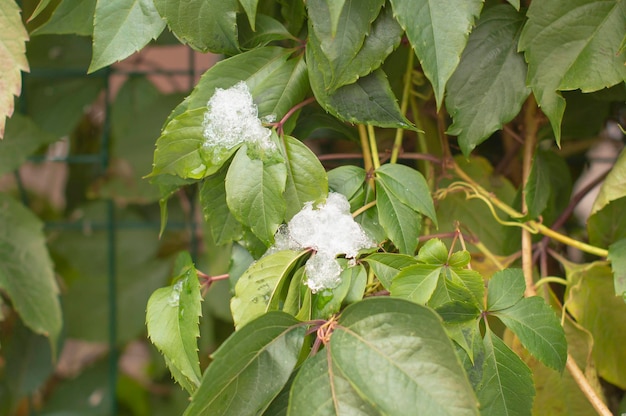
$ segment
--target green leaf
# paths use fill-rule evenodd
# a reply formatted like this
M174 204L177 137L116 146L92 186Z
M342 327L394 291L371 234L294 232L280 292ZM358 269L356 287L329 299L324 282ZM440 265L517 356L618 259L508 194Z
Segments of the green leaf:
M404 165L396 164L385 164L376 169L377 181L381 183L389 193L393 194L397 199L415 211L429 217L437 227L437 217L435 211L433 202L428 185L422 174L416 170Z
M312 319L330 319L330 317L340 311L342 305L347 296L352 284L352 277L354 276L352 268L345 268L341 273L339 277L340 281L339 285L332 289L322 291L316 294L314 298L312 314ZM342 267L345 267L345 260L343 258ZM358 272L358 268L354 271Z
M54 136L41 130L34 124L30 118L23 116L19 114L15 114L8 122L4 139L0 140L0 176L16 169L33 153L43 145L51 143L58 139Z
M351 84L341 87L331 94L327 94L327 89L316 54L320 54L318 41L310 31L306 51L306 57L311 87L318 102L324 109L341 120L352 123L369 124L383 127L413 129L410 123L402 114L385 75L383 71L379 69Z
M479 0L469 0L461 2L453 0L391 0L395 15L399 22L406 32L408 38L420 61L425 75L432 83L437 104L437 109L441 106L447 81L452 75L459 63L461 55L465 47L475 19L480 13L483 1Z
M288 415L333 415L337 416L348 415L380 415L380 411L377 410L375 404L368 402L367 398L361 397L349 381L336 366L330 354L330 348L326 348L304 362L294 381L289 402Z
M286 202L283 196L287 179L287 172L284 163L276 163L272 164L256 159L251 159L247 153L247 147L243 145L234 157L226 176L226 200L229 208L237 220L250 228L255 235L267 246L272 245L277 228L284 220L286 208Z
M226 202L226 194L225 181L227 169L223 168L218 173L207 178L202 183L199 193L200 202L205 220L208 224L213 238L216 244L223 244L241 239L243 234L243 228L230 211Z
M200 386L193 396L190 404L184 414L188 416L203 415L243 415L262 414L285 385L296 365L304 339L306 328L291 316L282 312L270 312L249 323L229 337L213 355L213 361L205 372Z
M320 202L325 199L328 193L328 179L324 168L317 157L308 147L298 140L290 136L284 136L283 141L285 153L284 156L286 162L287 174L287 178L285 192L284 196L286 204L286 213L285 218L287 221L301 210L306 202Z
M146 323L150 339L166 358L168 364L177 382L191 394L195 391L200 384L201 373L199 364L197 340L200 334L199 327L199 318L201 314L201 304L200 285L196 271L189 253L183 252L177 258L175 272L177 276L172 286L161 288L152 294L147 304Z
M19 315L26 326L36 333L48 336L53 356L56 356L57 343L61 330L62 324L61 309L58 296L59 291L54 274L54 269L46 245L46 240L42 230L43 224L33 213L4 193L0 193L0 258L0 288L8 295L14 309Z
M188 44L193 48L203 52L222 53L232 55L239 53L237 34L236 15L239 9L238 0L190 0L186 1L183 8L178 0L154 0L155 7L179 40Z
M535 393L531 371L525 363L498 337L488 328L483 339L485 351L482 380L478 387L477 392L481 407L481 415L487 416L514 415L531 415L532 404Z
M427 241L420 249L417 256L417 260L422 263L433 265L443 266L447 264L448 260L449 251L445 245L440 239L436 238L432 238Z
M156 39L164 29L165 23L161 18L152 0L97 0L94 19L93 40L93 57L87 73L90 73L127 57L144 47L151 39Z
M421 215L399 200L378 181L376 185L378 216L379 221L389 238L399 250L401 254L413 254L417 248L420 232L422 219Z
M248 19L251 29L255 32L255 26L257 11L258 4L258 0L239 0L239 2L243 8Z
M349 200L353 198L362 188L366 180L366 173L364 169L360 167L352 165L344 165L331 170L328 173L328 179L329 187L334 191L343 194Z
M595 262L590 264L578 265L570 263L565 264L567 278L570 283L565 294L565 299L568 311L580 325L587 329L593 336L593 356L599 376L609 382L625 390L626 384L626 333L624 329L624 323L626 319L626 304L623 299L615 296L613 272L605 262Z
M186 111L200 108L205 109L208 101L213 95L216 88L228 89L241 81L245 81L257 105L260 118L274 114L280 120L292 107L302 101L309 89L308 82L307 69L301 57L289 59L293 50L274 46L268 46L239 54L219 62L205 72L192 92L173 112L167 120L168 123L178 115Z
M623 215L626 209L626 196L611 202L600 210L589 217L587 221L587 229L589 236L589 240L592 245L603 247L608 247L612 244L622 239L626 238L626 216Z
M238 280L235 287L235 294L231 301L231 309L234 321L237 328L241 327L269 310L271 300L276 297L280 284L292 270L298 261L306 252L297 252L286 250L277 252L262 258L248 268Z
M459 300L455 300L444 304L436 308L436 311L444 320L446 324L458 324L468 322L475 322L479 317L481 312L474 302L468 302Z
M584 92L590 92L614 85L626 79L625 55L618 53L626 27L624 16L624 0L607 2L602 0L575 0L565 3L553 0L532 3L527 12L528 19L521 34L519 49L525 52L528 67L528 82L540 107L549 119L558 144L561 134L561 122L565 107L565 101L557 91L580 89ZM563 47L565 40L568 47Z
M33 31L31 35L56 34L74 34L84 36L92 36L94 28L94 17L97 0L62 0L53 12L49 20L45 23Z
M525 19L523 15L505 4L486 9L481 15L476 27L471 33L457 69L449 80L445 100L447 109L454 121L448 129L449 134L458 136L459 144L465 156L469 156L472 150L517 115L530 91L525 82L527 69L523 56L516 51L521 29Z
M29 22L36 18L51 2L53 0L40 0L36 7L29 18L28 18L27 22Z
M487 310L490 312L508 308L514 305L523 298L526 287L522 269L505 269L495 273L489 281L487 297Z
M277 1L280 6L280 13L289 31L296 36L300 33L306 17L305 2L286 0L279 0ZM339 3L342 1L340 0L332 3Z
M327 346L332 362L362 399L375 406L379 413L391 415L405 415L409 413L416 415L478 415L477 401L471 386L455 354L452 343L444 331L440 318L430 309L405 300L386 298L370 298L347 307L343 312Z
M407 267L401 270L392 281L390 291L391 296L405 299L423 305L427 303L435 289L441 271L441 267L432 265L419 264Z
M253 32L253 29L249 27L247 22L241 22L238 24L239 28L239 38L240 46L244 49L253 49L267 45L270 41L277 41L289 39L296 40L282 23L270 16L259 14L256 19L256 28Z
M590 215L591 216L601 210L611 202L626 196L626 151L622 151L620 155L603 183L599 193L593 205Z
M609 254L606 258L611 262L611 266L614 276L615 295L622 297L626 302L626 239L622 239L614 243L609 246Z
M29 66L25 54L26 48L25 43L29 37L20 16L20 9L14 1L4 1L0 6L0 25L3 29L0 38L0 83L2 87L0 94L0 139L4 138L6 117L11 117L14 110L14 96L19 96L21 92L21 71L29 71Z
M408 255L389 253L373 253L362 260L373 269L376 276L380 281L385 289L390 290L393 279L397 276L399 272L403 269L416 264L417 260L413 257Z
M554 202L561 201L569 197L569 192L571 189L571 182L568 177L569 173L569 168L562 158L551 151L544 151L538 150L533 160L530 176L526 185L525 192L526 201L530 218L536 218L549 208L550 199ZM544 221L550 222L544 215Z
M531 297L522 299L510 307L490 313L498 317L508 328L516 334L526 349L535 357L547 366L560 371L564 369L567 358L567 345L563 329L555 313L549 305L540 297Z

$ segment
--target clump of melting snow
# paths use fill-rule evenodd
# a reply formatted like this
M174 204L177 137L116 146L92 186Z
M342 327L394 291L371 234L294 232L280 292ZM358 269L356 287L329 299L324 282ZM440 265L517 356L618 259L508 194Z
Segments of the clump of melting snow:
M306 284L315 292L325 289L331 289L337 286L342 269L335 257L342 254L347 258L354 259L360 249L374 247L375 243L365 233L359 224L355 222L350 212L350 206L345 196L338 193L329 193L326 202L315 207L312 202L306 203L302 210L291 219L287 225L280 228L275 237L275 249L281 250L288 249L295 250L309 248L315 250L315 254L308 260L305 269L307 277Z
M242 143L254 144L266 151L276 150L276 144L270 139L271 131L263 126L258 116L258 111L246 83L242 81L232 87L225 89L217 88L207 104L207 110L204 115L203 127L204 147L214 149L219 153L221 150L230 149Z

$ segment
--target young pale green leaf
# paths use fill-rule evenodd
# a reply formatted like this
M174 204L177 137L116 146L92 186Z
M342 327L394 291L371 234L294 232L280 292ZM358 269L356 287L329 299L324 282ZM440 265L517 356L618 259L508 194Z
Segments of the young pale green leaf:
M433 238L428 240L420 249L417 256L417 260L422 263L433 265L443 266L447 264L448 260L449 251L445 245L441 240L437 238Z
M290 136L284 136L283 139L287 172L287 178L284 197L286 204L286 220L288 220L300 211L306 202L320 202L328 195L328 179L324 168L317 157L308 147L298 140Z
M338 286L330 290L327 289L317 293L313 298L314 299L312 313L312 319L329 319L334 314L340 311L342 305L351 287L353 274L352 268L345 268L341 273L340 278L340 282ZM342 265L345 267L345 260Z
M146 321L149 337L154 344L163 354L177 382L191 394L195 391L200 384L201 373L199 364L197 340L200 334L199 325L199 316L201 316L201 304L200 285L196 271L190 256L187 252L182 252L177 259L176 270L177 276L173 285L159 289L152 294L147 304Z
M373 269L375 275L380 281L385 289L390 290L393 279L397 276L399 272L403 269L416 264L417 260L413 257L408 255L389 253L373 253L362 260Z
M310 415L332 415L336 416L357 415L370 415L375 416L380 414L375 405L366 398L361 396L351 383L336 366L330 352L332 348L328 347L311 358L307 359L299 370L292 387L287 415L291 416Z
M507 269L496 272L489 281L488 285L487 302L487 311L496 311L511 307L523 298L526 287L524 277L521 269Z
M362 188L366 180L366 173L364 169L360 167L352 165L344 165L331 170L328 173L328 179L329 187L334 191L343 194L349 200L353 198Z
M512 331L516 334L526 349L535 357L547 366L560 371L564 369L567 358L567 344L562 326L552 308L540 297L531 297L522 299L510 307L491 313L496 316Z
M252 31L256 31L256 25L255 27L257 12L258 4L258 0L238 0L244 10L249 22Z
M351 284L349 290L344 299L343 302L344 305L348 305L362 300L364 295L367 284L367 273L363 265L357 264L357 265L349 268Z
M203 122L205 109L197 109L181 114L166 125L160 137L157 139L153 167L150 177L167 174L177 176L183 179L201 179L217 172L224 162L226 162L239 147L232 148L217 155L213 153L211 149L204 147Z
M390 292L391 296L409 300L422 305L427 303L435 289L441 272L441 267L439 266L424 264L418 264L401 269L391 283Z
M460 268L446 267L442 270L447 278L461 285L465 288L472 294L473 298L471 302L482 309L482 306L484 302L485 283L481 274L475 270Z
M389 238L399 250L401 254L413 254L417 248L422 219L421 215L402 202L379 181L376 184L378 216L380 224L386 232Z
M399 22L406 32L408 38L420 61L425 74L432 83L438 109L443 101L446 84L459 63L461 55L467 43L468 35L471 31L476 17L480 14L483 2L479 0L468 0L460 2L455 0L391 0L395 15Z
M565 264L566 273L569 284L565 296L568 311L584 329L590 332L593 337L593 357L599 376L622 389L626 388L626 332L624 326L626 315L626 302L621 298L615 296L612 270L606 262L595 262L588 264L578 265L569 263Z
M6 124L6 130L4 138L0 142L0 175L10 172L17 168L33 153L43 145L51 143L57 140L57 137L46 132L38 128L30 118L16 113Z
M262 258L248 268L238 280L235 287L235 294L231 301L231 309L235 325L238 329L269 310L270 302L276 295L282 280L286 278L300 258L307 252L298 252L286 250L277 252Z
M535 392L531 371L525 363L498 337L488 328L483 341L485 350L482 381L478 386L477 393L481 407L481 415L488 416L499 416L503 415L520 416L530 416Z
M447 108L454 121L448 130L449 134L458 136L459 144L465 156L469 156L470 152L493 133L515 117L519 112L530 91L526 84L527 67L523 57L517 50L520 31L525 19L523 15L506 4L486 9L481 15L476 27L471 33L457 69L449 80L445 100Z
M46 240L42 230L43 224L31 211L4 193L0 193L0 248L0 287L8 296L14 309L19 315L26 326L36 333L44 335L49 338L52 354L56 357L57 342L61 331L62 323L61 308L58 296L59 292L54 273L54 268L46 247Z
M272 245L277 228L284 220L286 208L286 203L284 195L287 178L287 171L284 163L272 163L250 158L247 153L247 146L243 146L236 154L228 170L225 183L226 193L226 201L230 210L237 220L246 226L267 246Z
M157 38L165 27L165 23L161 18L152 0L98 0L95 9L93 36L93 57L87 73L90 73L127 57L141 49L150 41Z
M341 120L356 124L369 124L382 127L413 129L412 125L401 112L385 74L380 68L352 84L346 85L328 95L317 55L321 55L320 46L316 38L310 31L306 51L306 59L311 87L318 102L323 108Z
M437 217L435 211L433 202L428 185L422 174L416 170L404 165L396 164L385 164L376 169L377 181L382 183L386 190L393 195L400 201L415 211L430 218L437 227Z
M241 81L245 81L258 108L260 118L273 114L279 120L295 105L302 101L308 91L308 79L306 67L301 57L289 59L293 51L288 49L274 46L269 46L242 53L219 62L205 72L192 92L171 114L167 122L186 111L201 108L206 109L207 102L213 95L216 88L228 89Z
M626 196L626 151L622 151L618 159L613 166L610 172L604 181L592 208L590 215L592 215L601 210L612 201L619 199Z
M32 35L55 34L74 34L82 36L92 36L94 28L94 17L97 0L63 0L55 9L47 22L40 26L32 32Z
M20 10L16 3L12 1L4 2L0 5L0 25L3 29L0 38L0 44L3 45L0 49L0 83L2 87L0 94L0 139L4 138L6 118L12 116L14 109L14 96L19 96L21 92L21 71L29 71L29 67L25 52L26 50L25 43L29 38L20 16Z
M243 227L235 218L230 211L226 202L226 191L225 187L226 169L222 168L218 173L207 178L202 183L199 192L200 203L205 220L208 224L214 241L219 245L238 240L242 239Z
M626 301L626 239L622 239L614 243L609 246L609 254L606 258L611 262L611 266L614 276L615 294Z
M431 309L408 301L390 298L371 298L346 307L339 320L339 324L332 334L329 346L332 363L360 396L371 403L375 403L379 413L390 415L404 415L408 414L433 416L444 415L478 415L478 403L471 386L456 356L452 343L444 331L441 320Z
M184 415L189 416L212 415L245 415L262 414L287 382L296 365L302 347L306 329L300 322L291 316L282 312L275 311L264 315L251 322L230 336L213 355L213 361L205 372L200 386L193 396L191 402Z
M237 34L236 15L239 10L238 0L190 0L186 1L183 8L178 0L154 0L155 6L174 34L182 41L189 44L193 48L205 52L221 53L232 55L239 53Z
M457 278L452 279L447 277L438 280L436 287L428 302L428 306L429 306L436 310L448 304L453 303L460 302L468 304L473 304L477 307L481 306L480 299L477 299L475 294L465 283L465 282ZM444 267L443 271L445 274L446 270Z
M518 48L524 52L528 63L528 82L532 89L537 102L550 121L558 144L561 136L561 122L565 107L565 100L557 91L580 89L584 92L594 91L617 84L626 78L626 55L618 53L626 28L625 10L626 4L623 0L609 2L602 0L575 0L564 3L556 0L531 3L527 13L528 19L524 26ZM565 41L568 47L563 47Z

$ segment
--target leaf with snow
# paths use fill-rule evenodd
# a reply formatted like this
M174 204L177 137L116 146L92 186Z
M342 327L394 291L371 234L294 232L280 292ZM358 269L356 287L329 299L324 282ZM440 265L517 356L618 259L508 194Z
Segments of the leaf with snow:
M21 71L29 71L29 67L25 53L26 50L25 43L28 39L28 34L22 22L20 14L20 10L13 0L0 2L0 27L2 27L2 32L0 35L0 84L2 87L0 90L0 140L4 137L6 118L12 116L14 109L14 96L19 96L21 92Z
M521 34L519 49L524 51L528 65L528 81L539 105L550 121L558 144L561 136L561 122L565 108L565 99L557 92L578 89L588 93L614 85L626 79L626 55L619 52L626 28L626 0L611 1L599 0L575 0L564 2L557 0L532 1L527 13L527 20Z
M159 14L152 0L97 0L94 18L93 45L93 56L88 71L90 73L125 58L144 47L150 41L157 38L165 27L165 22Z

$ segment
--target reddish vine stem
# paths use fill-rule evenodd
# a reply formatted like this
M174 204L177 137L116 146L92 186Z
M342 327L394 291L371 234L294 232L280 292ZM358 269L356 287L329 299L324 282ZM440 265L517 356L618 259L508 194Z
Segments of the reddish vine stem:
M284 134L283 127L289 118L297 111L303 107L311 103L315 102L315 97L310 97L305 100L297 104L288 111L279 122L269 124L277 128L277 132L280 137Z

